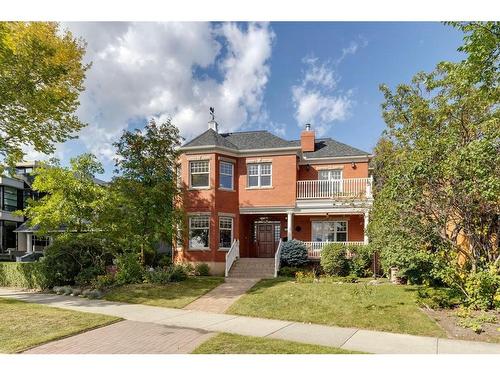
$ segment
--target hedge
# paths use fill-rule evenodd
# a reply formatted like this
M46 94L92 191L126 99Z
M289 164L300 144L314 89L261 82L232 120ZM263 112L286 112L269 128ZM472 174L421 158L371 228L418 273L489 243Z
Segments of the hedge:
M42 289L46 288L46 279L43 274L42 269L42 263L38 262L0 262L0 286L7 287L17 287L31 289Z

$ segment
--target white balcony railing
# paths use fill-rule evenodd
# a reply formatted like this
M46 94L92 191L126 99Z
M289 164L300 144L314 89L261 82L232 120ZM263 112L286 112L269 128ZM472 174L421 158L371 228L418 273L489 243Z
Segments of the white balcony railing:
M282 247L283 243L282 239L280 239L279 244L277 250L275 254L275 262L274 277L277 277L280 268L281 252Z
M341 243L347 245L362 245L365 243L362 241L358 241L336 242L331 242L307 241L302 242L305 244L308 251L308 257L313 259L317 259L321 257L321 251L323 247L324 246L330 243Z
M229 273L230 270L235 260L239 259L239 240L235 239L232 244L231 248L230 249L226 254L225 265L225 277L228 277Z
M333 180L305 180L297 181L297 199L321 199L344 198L356 198L361 199L372 198L372 177L367 178L357 178Z

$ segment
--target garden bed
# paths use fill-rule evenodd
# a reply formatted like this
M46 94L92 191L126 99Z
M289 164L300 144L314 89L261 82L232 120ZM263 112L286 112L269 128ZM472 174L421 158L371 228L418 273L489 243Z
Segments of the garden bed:
M496 323L481 323L481 332L476 333L473 329L469 328L461 327L460 324L459 309L423 309L427 315L436 321L439 325L447 334L449 338L465 340L482 341L496 343L500 343L500 311L491 311L486 314L496 317ZM484 313L482 312L476 311L471 313L472 315L477 317L479 315Z

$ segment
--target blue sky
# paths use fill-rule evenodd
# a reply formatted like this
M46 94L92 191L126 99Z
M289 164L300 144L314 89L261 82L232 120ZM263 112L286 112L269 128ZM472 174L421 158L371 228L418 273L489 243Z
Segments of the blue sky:
M206 129L209 106L214 106L222 131L267 129L287 139L297 139L304 124L309 121L321 136L330 137L368 151L372 150L384 127L380 108L383 98L378 89L379 84L385 83L392 87L409 81L416 72L432 70L436 63L443 60L455 61L462 58L456 49L461 45L462 35L454 29L439 23L351 22L315 22L255 24L237 23L88 23L81 22L62 25L88 42L86 60L94 62L85 82L87 89L82 95L78 115L90 125L79 134L79 139L58 146L55 156L67 163L69 158L84 152L94 152L104 164L106 172L102 177L108 179L112 177L114 151L112 144L126 128L142 127L147 119L153 117L160 121L170 117L188 140ZM42 158L39 154L29 151L28 158Z

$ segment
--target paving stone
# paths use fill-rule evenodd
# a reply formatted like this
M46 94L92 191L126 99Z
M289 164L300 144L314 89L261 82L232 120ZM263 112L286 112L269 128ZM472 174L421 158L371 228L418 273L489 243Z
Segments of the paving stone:
M23 352L27 354L177 354L190 353L203 342L215 335L207 331L173 327L158 324L130 321L124 321L86 332L67 338L42 345Z
M186 306L185 309L211 312L218 313L223 313L238 299L245 294L247 290L248 290L260 280L258 279L248 279L226 278L225 282Z

